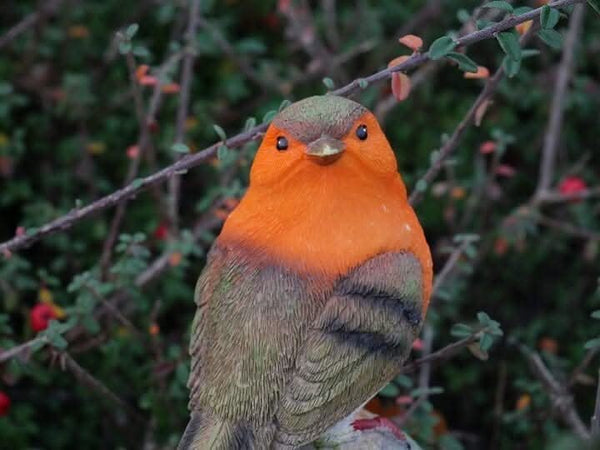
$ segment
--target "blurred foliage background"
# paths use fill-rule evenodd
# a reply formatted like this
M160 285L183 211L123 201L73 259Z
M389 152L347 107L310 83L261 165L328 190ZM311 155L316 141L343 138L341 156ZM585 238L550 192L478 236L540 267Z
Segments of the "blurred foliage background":
M411 52L397 42L407 32L421 36L426 46L448 32L463 34L477 29L473 17L498 22L506 13L500 9L478 9L479 2L447 0L412 1L201 1L196 31L189 36L190 2L183 0L102 1L52 0L44 2L5 0L0 4L0 238L3 242L110 193L219 140L223 129L228 137L272 117L284 100L299 100L383 69L391 59ZM447 267L430 309L428 327L414 357L443 347L489 324L488 313L505 331L492 348L481 340L430 371L401 375L368 407L399 422L425 449L578 448L576 430L531 364L536 355L573 401L570 407L587 427L595 405L598 322L589 315L599 308L600 176L600 18L587 6L574 47L574 66L566 95L554 167L543 200L535 199L555 85L561 66L561 52L534 36L517 74L501 81L479 127L470 127L435 182L428 186L417 211L431 245L437 274ZM207 251L222 222L244 192L257 141L236 149L221 148L216 156L183 176L174 213L171 183L156 184L125 204L116 222L114 207L23 249L0 256L0 350L26 343L27 349L0 364L0 449L138 448L174 448L187 420L188 338L194 310L193 289ZM411 74L413 86L407 101L396 102L388 81L371 85L353 97L376 112L398 157L400 170L410 190L430 165L432 153L446 141L482 89L485 80L471 79L447 61L428 62ZM494 72L505 57L494 38L468 47L469 57ZM185 115L178 120L184 61L189 48L194 50L190 96ZM566 34L570 19L563 13L555 29ZM30 20L18 35L9 35L22 20ZM583 200L563 197L583 191Z

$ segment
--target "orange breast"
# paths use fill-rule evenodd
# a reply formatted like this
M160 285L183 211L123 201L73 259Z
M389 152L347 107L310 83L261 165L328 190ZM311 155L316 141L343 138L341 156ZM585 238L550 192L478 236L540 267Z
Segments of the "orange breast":
M336 163L326 167L309 164L303 165L294 176L294 183L288 183L284 178L279 185L266 187L260 186L251 187L236 209L230 215L219 238L221 242L235 241L251 247L299 271L318 272L334 277L344 273L373 256L386 251L410 251L420 260L423 270L423 284L425 304L424 313L428 304L432 281L432 265L430 252L421 227L414 212L407 202L405 189L399 175L383 180L377 180L361 171L351 170L352 158L343 158Z

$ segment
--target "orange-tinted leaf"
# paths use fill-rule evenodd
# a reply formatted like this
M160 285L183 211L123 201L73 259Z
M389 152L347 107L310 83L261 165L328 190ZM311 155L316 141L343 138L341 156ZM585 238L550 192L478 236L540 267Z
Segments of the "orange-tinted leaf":
M198 124L198 120L196 118L192 117L189 117L185 119L184 126L185 130L188 131L192 129Z
M173 252L169 257L169 262L170 266L174 267L178 266L181 262L182 258L182 254L179 252Z
M434 435L439 437L448 433L448 427L447 422L445 418L440 411L436 410L432 410L432 416L436 417L438 420L436 424L434 425L433 429Z
M73 25L68 28L67 33L68 37L74 39L80 39L88 37L90 33L88 28L86 26L82 25Z
M403 55L398 57L397 57L392 60L388 63L388 68L390 68L399 65L404 62L408 60L411 57L407 55Z
M500 164L496 169L495 173L500 176L503 176L509 178L515 175L516 174L516 170L512 166L505 164Z
M523 35L531 28L533 21L531 20L529 20L519 24L515 27L519 35Z
M134 159L138 158L139 154L139 146L137 145L131 145L133 146L129 146L126 151L127 157L130 159Z
M416 351L420 351L422 350L424 346L423 342L421 338L418 338L414 340L412 345L412 349Z
M473 73L474 72L465 72L464 74L464 78L469 79L488 79L490 74L489 71L486 67L482 66L478 66L477 68L477 72Z
M546 337L542 337L544 338L541 338L538 344L540 350L545 351L549 353L556 354L558 351L558 344L556 340L552 338Z
M481 144L479 148L479 152L483 154L489 154L495 152L496 148L496 143L493 141L486 141Z
M505 238L501 237L500 237L495 240L494 245L494 253L500 256L504 255L507 251L509 246L508 242Z
M531 396L528 394L522 394L517 400L515 408L517 409L515 410L521 411L523 410L529 406L531 402Z
M402 396L398 396L395 400L398 405L409 405L413 403L414 399L409 395L406 395Z
M148 331L148 332L151 336L155 336L159 334L160 330L159 326L155 323L153 323L149 326Z
M410 34L404 36L399 39L399 42L414 51L418 51L423 45L423 40L419 37L415 35Z
M454 186L456 187L453 187L450 193L451 198L458 200L464 198L466 194L466 192L464 188L459 186Z
M384 401L379 397L376 396L372 399L365 405L364 409L379 416L386 417L393 417L401 415L404 411L401 407L389 401Z
M106 145L104 142L94 141L95 142L90 142L86 145L86 149L90 154L94 155L103 154L106 149Z
M180 91L180 87L178 83L170 83L166 84L161 87L161 91L165 94L174 94L179 92Z
M145 76L146 76L149 70L149 66L144 64L137 67L135 74L136 79L139 81Z
M410 94L411 86L410 78L406 74L399 72L394 72L392 75L392 81L391 79L392 87L392 92L396 100L400 102L406 100Z
M139 79L139 83L143 86L154 86L159 83L158 82L158 78L149 75L145 75Z
M22 226L18 226L17 228L16 226L15 235L18 237L23 236L25 233L25 228Z

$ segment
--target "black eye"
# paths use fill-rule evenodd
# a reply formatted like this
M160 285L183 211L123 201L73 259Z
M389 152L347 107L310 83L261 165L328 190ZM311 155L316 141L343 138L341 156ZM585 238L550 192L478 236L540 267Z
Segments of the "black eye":
M356 130L356 135L360 140L364 140L367 139L368 134L366 125L362 124L358 126Z
M288 146L288 141L286 137L280 136L278 138L277 136L276 146L277 150L281 151L286 150L287 150Z

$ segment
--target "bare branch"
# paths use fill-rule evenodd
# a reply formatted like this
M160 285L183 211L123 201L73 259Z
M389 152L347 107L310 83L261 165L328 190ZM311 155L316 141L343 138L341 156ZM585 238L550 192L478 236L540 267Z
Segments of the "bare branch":
M52 0L44 3L41 9L30 14L29 14L18 23L8 30L4 35L0 36L0 49L6 46L23 33L34 26L45 17L55 14L63 0Z
M190 5L189 18L185 36L185 40L186 52L182 64L179 101L176 120L175 131L175 143L184 143L185 134L185 121L188 115L192 80L192 74L195 57L194 41L196 37L196 31L198 27L200 19L200 0L192 0ZM178 228L179 193L180 189L180 177L176 175L169 179L169 190L168 213L170 224L170 228L173 232L177 232ZM177 154L175 158L176 162L183 157Z
M538 184L535 197L538 198L549 189L552 183L557 150L559 145L563 116L568 85L573 71L575 48L583 19L584 5L577 5L574 10L570 18L568 31L563 48L562 58L560 64L557 78L555 84L550 116L545 136Z
M565 424L569 426L576 435L580 438L586 440L590 439L590 432L584 424L575 408L573 398L569 391L555 378L546 366L538 353L531 350L524 345L517 342L516 344L518 348L528 361L532 370L536 376L543 384L547 393L552 401L552 407L557 416L562 419Z
M408 364L404 365L400 373L411 373L415 371L425 364L437 363L444 361L453 357L461 351L462 349L479 340L481 336L481 331L448 345L439 350L421 358L415 360Z
M595 402L594 413L591 419L591 430L592 438L596 439L600 438L600 370L598 373L598 382Z
M108 399L126 412L134 420L141 423L145 423L145 419L132 407L118 396L104 384L81 366L66 352L56 352L55 354L59 359L62 367L70 371L79 382L97 393L102 398Z
M37 337L31 340L24 343L4 351L0 351L0 364L1 364L30 350L32 346L34 346L41 342L45 341L45 338Z

